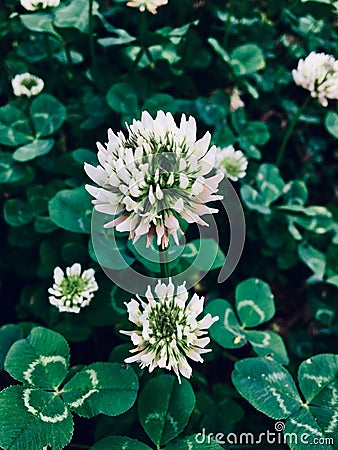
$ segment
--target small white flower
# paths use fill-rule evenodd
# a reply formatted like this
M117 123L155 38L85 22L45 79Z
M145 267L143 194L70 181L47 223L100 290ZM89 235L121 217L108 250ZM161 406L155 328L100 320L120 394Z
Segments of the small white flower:
M127 6L139 8L142 13L146 10L147 10L153 14L157 14L157 8L161 6L168 4L168 0L132 0L127 3Z
M92 293L98 290L98 286L95 280L93 268L86 270L81 274L81 266L79 263L75 263L70 267L66 267L66 276L59 266L54 269L54 283L53 287L48 289L49 294L53 294L49 298L50 303L58 308L60 312L70 312L79 313L81 308L87 306L95 294Z
M12 84L13 90L15 96L25 96L29 97L38 95L43 89L44 85L43 80L34 75L27 72L25 73L16 75L12 80Z
M205 206L205 203L223 198L215 194L218 190L218 186L224 175L219 173L209 178L205 177L214 167L216 151L216 146L209 147L211 137L209 131L200 139L196 141L196 123L194 118L182 115L179 128L171 114L159 111L154 120L148 112L143 112L140 121L135 119L128 129L128 138L121 131L117 135L108 129L108 142L104 146L98 143L98 158L100 165L96 167L85 163L85 170L88 176L102 188L86 185L87 191L96 198L93 202L97 211L117 217L112 221L105 224L105 228L116 227L117 231L127 231L135 243L142 235L147 235L149 246L153 235L157 235L157 244L164 248L168 246L170 233L178 245L177 233L181 231L177 216L180 216L189 223L196 223L200 225L208 225L201 219L202 215L215 213L219 210Z
M27 10L30 11L35 11L40 9L44 9L50 7L55 7L59 6L60 2L60 0L20 0L21 5Z
M241 92L235 87L232 92L230 96L230 109L232 112L236 110L245 106L245 105L240 96Z
M227 177L228 178L236 182L239 178L243 178L246 174L246 170L248 165L248 162L242 151L238 150L236 151L231 145L223 149L218 148L216 158L216 166L220 171L224 172Z
M202 313L205 299L196 294L187 302L189 295L184 283L176 288L170 278L168 285L159 281L155 288L154 296L149 285L145 295L147 302L143 301L137 295L138 301L134 299L126 304L130 321L136 325L137 329L132 331L120 331L124 334L130 336L131 340L136 347L130 352L137 354L126 359L126 363L140 362L141 369L147 367L150 373L157 367L173 370L181 383L180 374L187 378L191 377L192 369L188 363L187 358L199 362L203 362L201 355L212 350L205 348L211 340L206 336L208 328L220 318L208 314L199 321L198 316Z
M297 69L292 70L293 78L296 84L310 91L311 97L318 98L318 99L322 106L326 107L328 104L328 99L338 99L338 61L332 56L327 54L311 52L305 59L299 60Z

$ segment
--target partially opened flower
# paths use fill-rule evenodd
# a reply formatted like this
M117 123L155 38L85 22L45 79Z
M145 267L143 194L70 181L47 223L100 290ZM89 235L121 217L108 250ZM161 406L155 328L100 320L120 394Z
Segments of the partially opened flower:
M136 329L132 331L121 331L121 333L128 335L136 347L131 352L136 354L126 359L125 363L139 362L142 369L146 367L152 372L157 367L173 370L180 381L180 374L189 379L193 371L186 358L199 362L204 362L201 355L212 350L205 348L211 340L206 335L209 327L218 320L218 317L213 317L209 314L198 321L198 316L203 312L204 298L194 294L188 302L189 294L184 284L175 287L170 279L168 285L159 281L155 288L155 296L149 286L145 295L147 301L142 301L137 295L138 301L134 299L126 304L129 315L129 320L136 325Z
M139 8L140 11L143 12L147 10L153 14L157 14L157 8L161 6L168 4L168 0L132 0L127 3L127 6Z
M13 90L15 96L25 96L29 97L38 95L42 90L44 86L43 80L36 76L27 72L20 74L16 75L12 80L12 84Z
M44 9L50 7L55 7L59 6L60 2L60 0L20 0L21 5L27 10L30 11L35 11L40 9Z
M224 175L220 173L208 178L204 177L214 168L216 150L215 146L209 147L211 137L209 131L200 139L196 141L196 123L193 117L186 118L183 113L179 128L170 113L158 112L154 120L148 112L143 112L140 121L135 119L128 129L128 138L121 131L116 135L112 130L108 131L108 142L104 146L98 143L98 158L100 165L96 167L85 163L85 170L89 177L101 187L86 186L87 191L96 198L93 202L97 211L118 217L105 224L105 228L114 227L119 231L127 231L134 242L142 235L148 235L148 246L153 235L157 235L157 243L164 248L168 246L170 233L178 245L177 233L181 231L177 216L181 216L186 222L207 225L201 218L202 215L218 212L219 211L204 204L211 201L223 198L215 194L218 190L218 185Z
M242 151L238 150L236 151L232 145L225 148L218 148L216 158L216 167L226 175L230 180L236 181L240 178L242 178L246 175L246 171L248 164L248 162Z
M240 96L241 92L239 91L237 87L235 87L232 92L230 96L230 109L232 112L236 110L245 106L244 102L243 101Z
M53 294L49 298L50 303L58 308L60 312L68 312L79 313L81 308L87 306L95 294L92 293L98 290L98 286L95 280L93 268L86 270L81 274L81 266L78 262L69 267L66 268L66 275L59 266L54 269L54 283L53 287L48 289L49 294Z
M325 108L328 104L328 99L338 99L338 61L332 56L327 54L311 52L305 59L299 60L297 69L292 70L293 77L296 84L310 91L312 97L317 98Z

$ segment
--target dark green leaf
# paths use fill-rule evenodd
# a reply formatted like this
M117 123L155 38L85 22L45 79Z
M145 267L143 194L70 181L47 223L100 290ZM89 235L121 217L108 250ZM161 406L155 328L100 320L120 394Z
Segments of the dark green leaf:
M209 37L208 42L210 45L214 50L222 59L224 62L228 63L230 62L230 58L228 54L221 46L217 40L213 38L210 38Z
M267 356L267 355L277 362L286 365L290 362L287 354L283 340L279 335L273 332L269 331L265 331L245 330L245 336L252 346L257 355L262 356Z
M254 122L249 122L246 129L246 133L245 135L248 140L254 144L259 145L265 145L268 141L270 137L270 134L267 126L265 123L257 121L252 121Z
M97 157L95 152L84 148L80 148L72 152L72 156L78 163L82 165L86 162L95 166L97 165Z
M88 33L89 6L88 0L74 0L69 4L64 6L60 6L55 12L55 16L54 23L57 27L64 28L75 28L84 33ZM93 5L93 10L92 14L97 16L98 12L98 5L94 0Z
M70 49L68 54L67 56L67 52L63 50L53 55L55 59L61 63L66 65L70 64L74 64L73 65L82 63L84 60L84 58L82 54L76 50Z
M186 245L182 254L181 257L189 260L190 263L199 270L206 271L216 269L222 267L225 261L225 256L218 244L214 239L210 238L204 238L200 239L197 239Z
M236 388L244 398L245 398L257 409L270 417L277 419L283 419L288 417L293 413L300 409L302 402L294 382L291 376L284 367L277 363L263 358L249 358L236 362L234 371L232 374L232 380Z
M317 279L320 280L323 278L325 271L326 263L326 259L325 255L314 247L306 243L302 243L298 248L298 252L301 259L314 273Z
M32 178L32 169L27 166L19 164L13 160L12 154L0 152L0 183L14 183L19 182L23 180L27 180L29 182Z
M320 354L306 360L299 366L298 376L300 388L308 402L313 405L317 405L330 406L335 409L338 405L338 402L336 397L338 390L338 355L328 354Z
M18 340L23 338L23 333L22 328L17 325L11 324L1 326L0 331L0 370L3 370L5 358L12 344Z
M39 139L41 140L36 140L31 143L24 146L20 147L15 151L13 155L13 159L20 162L26 162L34 159L40 156L47 154L52 148L54 144L54 139Z
M246 184L242 186L240 190L241 196L244 202L249 209L255 210L262 214L266 215L271 213L271 212L270 208L263 203L265 203L263 198L262 197L255 189L250 186Z
M73 432L73 422L72 417L69 411L65 406L60 397L51 392L45 392L37 389L29 388L22 386L12 386L0 392L0 406L1 410L0 433L0 446L5 450L21 450L25 449L34 450L42 450L43 447L48 445L52 446L54 450L61 450L70 442Z
M137 114L138 110L138 100L133 88L131 84L126 82L123 82L112 85L107 94L107 100L108 104L114 111L126 114Z
M42 327L34 327L27 338L15 342L8 352L5 362L5 370L14 378L26 384L44 389L53 389L58 387L64 379L68 371L69 355L69 348L67 342L60 334Z
M139 397L138 410L140 422L143 427L150 438L155 444L159 446L168 442L178 435L186 426L195 404L195 396L192 388L188 381L183 379L180 385L175 377L170 375L161 375L149 381L144 388Z
M209 313L214 317L218 316L219 320L212 325L209 330L209 333L213 340L223 347L226 348L236 348L241 347L246 343L246 339L244 331L238 321L230 303L222 299L216 299L207 303L205 310L205 314Z
M14 199L10 199L5 202L4 209L4 217L7 223L15 227L20 227L30 222L34 218L33 212L31 206L27 203L20 200Z
M236 308L240 319L244 327L254 327L263 323L271 319L275 312L274 298L272 293L268 284L256 278L252 278L247 280L246 280L237 285L236 292Z
M142 109L148 111L152 116L156 116L157 111L162 110L166 112L171 112L173 115L177 109L175 99L171 95L158 93L159 94L154 94L149 98L145 102Z
M12 146L17 146L28 142L33 139L32 135L32 131L26 118L23 112L9 104L0 108L0 143L5 145Z
M264 205L269 206L273 202L281 195L282 195L285 184L279 173L279 169L275 166L271 164L262 164L259 169L256 178L257 185L264 203Z
M265 62L263 54L261 49L255 44L245 44L235 48L231 55L231 63L234 67L236 73L239 75L251 74L265 68Z
M30 113L37 137L39 138L40 136L44 137L49 135L53 133L60 128L66 117L66 110L62 103L58 101L55 97L47 94L42 94L33 100L30 109Z
M80 416L88 417L92 417L101 413L111 416L115 416L123 413L129 409L134 403L137 397L138 385L138 379L134 371L130 366L124 367L117 363L94 363L86 367L75 375L63 388L63 397L67 405Z
M117 28L114 28L113 34L114 32L116 35L116 37L110 37L98 39L98 43L104 47L108 47L110 46L128 44L136 40L136 38L130 35L126 30Z
M322 429L318 423L318 419L311 414L311 410L303 408L302 409L290 417L285 423L285 428L284 432L286 437L286 441L292 450L308 450L309 446L313 446L315 442L320 449L321 450L334 450L334 445L329 445L329 441L326 440L326 436ZM327 423L332 417L332 413L327 407L326 414ZM332 439L330 443L335 443ZM296 434L297 439L293 438ZM323 410L322 413L324 412L324 408L320 408ZM327 441L327 445L323 443ZM288 439L287 436L291 436Z
M52 221L61 228L78 233L90 233L90 220L92 212L92 207L90 201L90 197L82 186L71 190L63 190L58 192L49 202L49 213Z
M128 250L127 245L127 238L119 236L119 233L113 228L104 228L104 224L110 220L107 215L94 211L92 218L92 233L91 240L89 244L89 253L93 260L97 261L100 265L109 269L120 270L127 268L135 261L135 259Z
M330 134L336 138L338 138L338 115L337 113L333 111L329 111L326 116L325 119L325 125L327 130Z
M120 449L127 450L151 450L151 448L144 444L134 439L128 437L122 436L110 436L94 444L89 450L122 450Z
M28 14L20 15L20 18L23 24L28 30L36 32L52 34L56 37L61 40L63 38L58 34L53 25L53 20L51 15L47 13L42 13L36 12L33 14Z

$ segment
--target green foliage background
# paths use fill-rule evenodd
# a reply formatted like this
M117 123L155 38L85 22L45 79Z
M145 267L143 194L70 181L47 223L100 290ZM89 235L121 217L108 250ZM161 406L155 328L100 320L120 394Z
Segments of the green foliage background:
M92 206L83 185L88 181L83 170L84 161L96 164L95 142L105 142L107 129L126 130L126 124L146 109L155 116L157 109L196 117L200 136L208 129L212 134L212 143L223 148L229 144L243 150L250 162L246 178L234 184L245 209L247 240L237 271L222 285L216 285L217 270L213 270L193 288L207 298L207 308L223 317L229 309L232 318L227 327L215 324L211 331L213 351L202 366L195 366L193 379L179 387L172 376L155 372L155 378L135 367L142 394L115 413L94 401L79 416L106 414L87 421L74 415L75 431L72 441L98 450L126 448L144 450L163 445L165 449L220 449L219 444L197 445L193 436L204 428L209 432L260 431L275 424L250 406L237 391L263 413L275 419L295 417L300 422L326 429L338 404L329 404L330 390L337 388L337 335L338 238L336 193L338 117L335 100L325 109L315 100L310 100L289 140L283 157L277 166L279 151L288 127L310 93L295 85L291 73L300 58L306 57L311 51L337 54L337 1L171 0L154 15L127 6L125 0L62 0L59 7L29 13L15 0L3 0L0 6L0 194L2 207L0 278L1 297L0 362L7 372L20 382L13 352L37 325L59 332L71 343L71 375L80 376L82 367L101 361L121 364L131 348L118 331L128 326L124 304L131 296L112 284L99 267L90 237ZM285 397L293 396L292 417L255 400L256 393L269 387L244 380L246 371L286 372L285 364L295 380L299 363L320 353L323 359L318 367L330 367L329 395L318 391L314 397L299 381L304 398L314 400L313 411L302 414L299 390L291 386ZM47 290L52 284L53 268L69 266L75 262L95 269L99 288L91 304L78 315L61 314L49 304ZM105 266L119 272L126 262L145 274L159 276L159 265L140 256L122 233L107 254L101 254ZM45 81L44 92L32 99L14 97L10 81L16 74L29 71ZM264 321L256 320L253 311L244 313L236 309L245 288L267 315ZM179 271L194 263L190 256L199 245L193 225L187 232L189 244L173 269ZM219 214L220 248L213 269L221 267L229 240L228 218ZM51 430L40 429L40 441L27 441L31 450L53 442L55 448L63 448L72 437L71 423L64 442L51 439ZM25 387L7 387L12 383L4 370L0 375L4 406L11 404ZM165 413L161 409L166 400L158 405L146 399L152 389L163 392L171 386L173 399ZM232 111L229 97L236 86L246 106ZM177 427L172 430L167 416L171 405ZM109 231L99 237L103 250L110 241ZM0 424L0 444L9 449L1 438L9 429ZM272 344L262 349L262 339L269 333ZM147 420L148 414L159 414L159 424ZM256 277L260 280L257 293L252 286ZM114 257L117 247L125 263ZM175 404L186 404L181 412ZM234 342L233 334L242 336Z

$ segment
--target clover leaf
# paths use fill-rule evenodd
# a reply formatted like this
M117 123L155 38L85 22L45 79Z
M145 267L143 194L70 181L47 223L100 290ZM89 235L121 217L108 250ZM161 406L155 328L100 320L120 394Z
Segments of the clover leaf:
M319 447L324 450L334 450L334 436L337 436L338 426L338 415L337 411L338 403L338 355L328 354L320 354L308 359L301 363L298 372L298 384L305 399L304 403L290 373L279 363L263 358L250 358L239 361L235 364L235 369L232 375L232 380L239 393L257 409L273 419L286 419L284 431L286 437L295 436L296 438L286 440L292 450L301 450L306 449L311 445L321 441L326 443Z
M48 94L41 94L33 100L29 110L29 117L22 111L10 104L0 108L0 143L12 147L18 147L15 151L13 155L14 160L21 162L29 161L46 154L51 150L55 143L54 139L41 139L54 133L61 127L66 117L66 110L63 104L54 97Z
M32 450L39 450L48 445L57 450L64 448L71 440L73 432L73 420L71 410L81 416L90 417L101 413L112 416L118 415L128 410L135 403L138 387L138 378L131 367L126 368L116 363L95 363L85 367L74 375L66 384L62 385L67 376L69 364L69 347L63 336L53 331L40 327L34 327L26 339L20 339L13 344L8 353L5 360L5 370L14 378L24 384L12 386L0 392L0 408L2 412L2 417L0 425L0 446L5 449L18 450L26 447Z
M270 320L273 316L275 312L274 298L272 293L268 284L258 279L252 278L244 281L237 286L236 291L236 308L238 319L231 304L227 301L223 299L216 299L207 304L205 311L213 316L219 316L220 320L211 326L210 331L210 335L214 341L225 348L238 348L243 346L248 342L250 343L257 354L263 356L270 354L272 358L284 364L288 364L288 358L282 338L277 334L271 331L249 330L248 328L256 327Z

